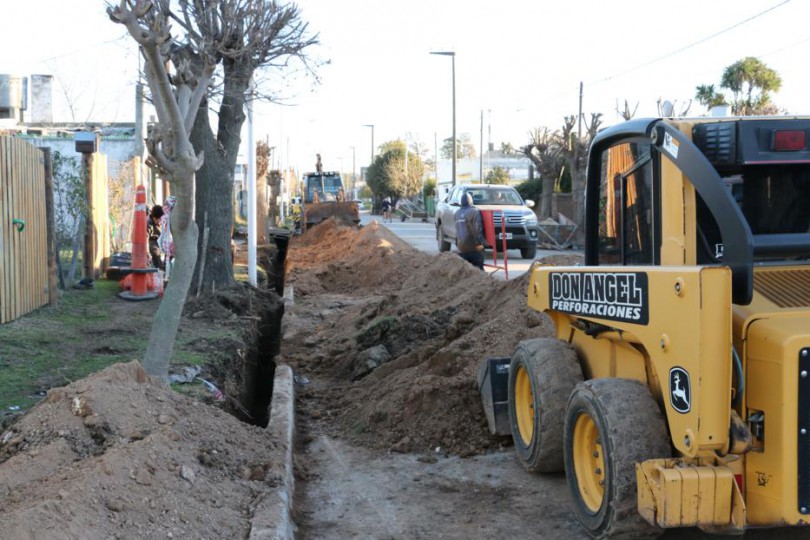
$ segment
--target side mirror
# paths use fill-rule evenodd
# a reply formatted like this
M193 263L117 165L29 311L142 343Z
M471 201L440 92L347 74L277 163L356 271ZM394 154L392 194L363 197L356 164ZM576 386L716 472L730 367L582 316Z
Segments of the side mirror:
M528 208L532 208L535 206L535 202L533 200L527 199L524 202Z

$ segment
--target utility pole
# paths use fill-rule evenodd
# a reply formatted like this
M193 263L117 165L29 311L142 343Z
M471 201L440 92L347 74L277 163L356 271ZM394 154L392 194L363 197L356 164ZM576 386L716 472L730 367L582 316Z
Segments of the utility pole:
M438 196L438 186L439 182L438 175L438 153L437 138L437 134L438 133L434 132L434 175L436 183L436 191Z
M482 184L484 183L483 164L484 147L483 146L483 108L480 114L480 145L479 166L480 180Z
M248 212L248 232L247 236L248 250L248 281L253 287L257 287L257 242L258 232L256 210L257 173L256 168L256 146L254 134L253 102L255 90L255 81L251 78L249 85L249 98L246 104L247 112L248 176L247 182Z
M407 184L408 176L408 134L406 131L405 138L405 147L404 168L405 176L406 180L406 184Z
M359 199L358 194L356 191L356 175L355 173L356 169L356 165L355 146L350 146L352 153L352 199Z
M367 127L371 128L371 157L370 164L373 164L374 158L375 145L374 144L374 127L376 127L372 124L365 124L362 126Z
M583 83L581 80L579 91L579 99L578 122L578 130L577 134L578 138L582 138L581 137L582 111L583 95Z

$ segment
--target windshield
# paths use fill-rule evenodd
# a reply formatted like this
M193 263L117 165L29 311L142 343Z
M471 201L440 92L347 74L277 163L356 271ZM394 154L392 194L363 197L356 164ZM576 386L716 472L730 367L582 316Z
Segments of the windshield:
M332 176L324 176L323 179L324 190L326 193L337 194L341 188L341 180L340 176L334 175Z
M509 187L501 188L489 188L485 189L481 188L470 188L466 190L473 196L473 205L522 205L523 202L516 190Z
M306 181L306 202L313 202L314 198L314 194L317 190L318 196L319 202L333 201L337 200L340 191L342 187L341 179L339 175L323 175L313 174L305 177Z

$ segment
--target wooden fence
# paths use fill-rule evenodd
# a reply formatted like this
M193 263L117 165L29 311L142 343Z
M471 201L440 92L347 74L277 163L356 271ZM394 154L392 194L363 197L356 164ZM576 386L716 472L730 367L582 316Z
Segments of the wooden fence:
M46 304L48 298L47 223L46 219L44 159L40 150L34 146L21 140L9 137L0 137L0 324L11 321Z

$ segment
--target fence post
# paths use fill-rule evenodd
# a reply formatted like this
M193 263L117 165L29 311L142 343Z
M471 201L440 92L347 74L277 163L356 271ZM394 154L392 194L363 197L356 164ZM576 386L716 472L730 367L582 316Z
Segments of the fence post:
M57 260L58 256L56 243L53 183L53 174L51 148L41 148L43 155L44 164L45 196L45 204L47 228L47 253L48 275L48 291L49 305L54 307L58 305L57 275Z
M86 152L82 154L82 170L85 181L87 207L85 221L85 227L84 264L84 277L90 279L95 279L95 274L94 261L95 257L94 238L94 230L95 226L93 212L93 157L91 153Z

